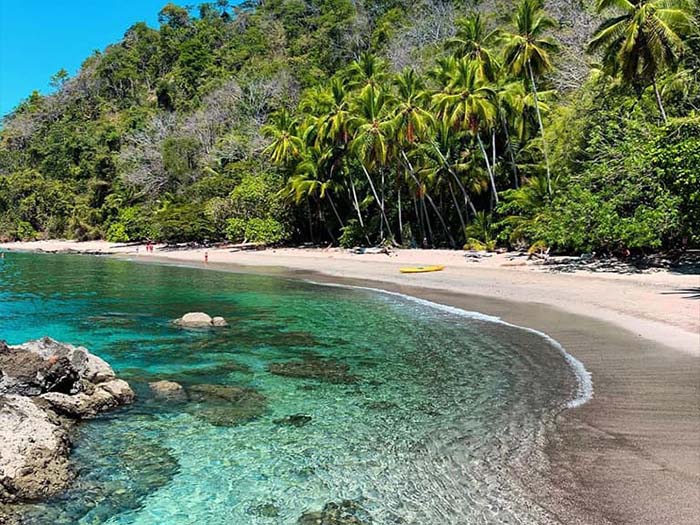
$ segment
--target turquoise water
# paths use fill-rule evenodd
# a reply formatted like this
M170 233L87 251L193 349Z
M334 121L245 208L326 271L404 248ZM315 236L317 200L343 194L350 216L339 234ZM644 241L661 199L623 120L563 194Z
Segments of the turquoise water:
M83 345L107 360L138 391L135 405L80 426L73 454L77 477L74 487L57 499L23 509L29 524L296 524L302 513L319 510L328 503L352 500L359 520L347 523L440 525L474 523L531 523L551 520L528 488L543 466L542 448L552 418L576 392L576 380L560 353L535 334L477 319L470 319L396 297L365 290L328 287L281 278L145 264L86 256L10 254L0 262L0 337L13 344L48 335L61 341ZM189 311L203 311L229 319L229 328L193 332L176 328L170 321ZM178 381L191 391L191 400L182 404L157 400L150 393L147 382L161 379ZM271 374L269 366L289 362L320 366L327 375L301 378ZM205 384L245 388L246 400L197 395Z

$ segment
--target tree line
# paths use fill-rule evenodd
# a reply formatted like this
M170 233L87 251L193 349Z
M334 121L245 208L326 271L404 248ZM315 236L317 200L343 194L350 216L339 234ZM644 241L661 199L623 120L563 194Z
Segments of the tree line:
M55 95L32 95L5 119L0 142L0 236L7 238L68 237L130 241L148 239L175 242L323 242L347 246L386 243L408 246L493 248L497 246L547 247L565 252L669 249L700 245L700 192L696 167L700 156L698 5L685 0L598 0L573 16L600 22L587 37L585 75L580 74L584 49L573 43L565 18L554 19L546 10L563 11L559 1L519 0L505 17L476 2L426 0L415 5L396 0L271 0L232 7L225 1L199 5L196 13L169 3L161 12L159 30L136 23L121 42L89 58L73 79L63 71L54 76Z

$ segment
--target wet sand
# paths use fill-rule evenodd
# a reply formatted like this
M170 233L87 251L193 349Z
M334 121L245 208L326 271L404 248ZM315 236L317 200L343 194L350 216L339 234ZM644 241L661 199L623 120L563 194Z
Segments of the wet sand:
M383 255L349 257L346 253L301 250L276 252L231 253L227 250L209 250L209 264L202 264L204 250L182 250L145 255L145 248L115 249L103 242L98 249L136 260L180 264L214 269L266 273L320 281L376 287L499 317L510 323L537 329L559 341L593 376L594 398L579 408L564 410L557 419L558 428L548 446L547 485L531 487L543 505L559 516L561 522L588 524L606 523L697 524L700 507L700 301L678 291L700 288L700 275L672 275L667 272L638 275L551 274L493 259L485 263L465 263L452 258L454 267L439 273L408 277L397 273L398 264L425 264L436 258L450 261L448 254L420 252L393 259Z

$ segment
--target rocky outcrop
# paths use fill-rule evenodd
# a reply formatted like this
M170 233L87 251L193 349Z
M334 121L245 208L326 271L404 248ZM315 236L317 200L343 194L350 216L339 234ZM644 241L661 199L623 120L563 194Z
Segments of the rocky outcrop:
M174 321L175 325L185 328L201 328L224 327L229 325L223 317L212 317L205 313L201 312L191 312L186 314L182 317Z
M48 337L16 346L10 346L0 342L0 503L40 499L53 495L65 488L71 479L68 458L70 448L69 431L75 421L91 417L133 401L134 393L126 382L117 378L113 370L107 363L84 348L60 343Z

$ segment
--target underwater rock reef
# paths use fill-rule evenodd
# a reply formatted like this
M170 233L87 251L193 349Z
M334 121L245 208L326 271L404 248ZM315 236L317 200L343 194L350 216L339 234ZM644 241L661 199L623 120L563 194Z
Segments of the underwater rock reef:
M0 342L0 503L12 503L45 499L65 489L73 478L69 463L70 445L70 431L77 421L90 418L132 402L135 396L129 384L118 378L108 363L83 348L61 343L48 337L16 346Z

